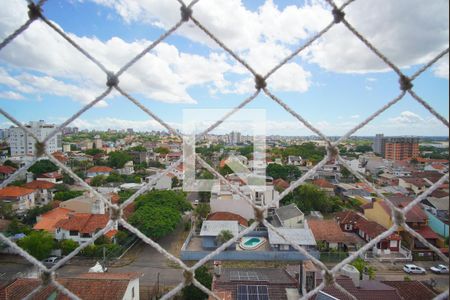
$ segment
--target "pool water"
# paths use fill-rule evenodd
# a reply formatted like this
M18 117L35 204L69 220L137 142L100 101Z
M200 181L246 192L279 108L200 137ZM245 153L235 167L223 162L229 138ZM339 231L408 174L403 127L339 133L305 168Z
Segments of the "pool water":
M261 244L261 239L257 238L251 238L244 242L245 247L246 246L253 247L259 244L260 242Z
M241 249L246 250L255 250L261 247L266 241L266 239L265 238L253 237L244 237L241 241L239 246L240 246Z

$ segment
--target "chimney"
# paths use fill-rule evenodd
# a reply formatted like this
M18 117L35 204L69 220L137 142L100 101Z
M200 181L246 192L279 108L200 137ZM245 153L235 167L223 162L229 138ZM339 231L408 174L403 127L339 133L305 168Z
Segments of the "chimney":
M29 183L33 181L34 179L33 173L29 172L27 172L26 175L26 182Z

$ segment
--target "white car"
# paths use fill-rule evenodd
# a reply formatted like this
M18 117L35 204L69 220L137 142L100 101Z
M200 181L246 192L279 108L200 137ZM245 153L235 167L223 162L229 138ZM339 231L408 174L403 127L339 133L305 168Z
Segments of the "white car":
M449 274L449 268L447 266L440 264L439 265L431 267L430 269L433 273L442 274Z
M43 260L42 263L47 266L51 266L57 263L57 260L58 262L60 258L55 256L51 257L47 257L49 258Z
M413 264L408 264L403 267L404 272L408 273L409 274L426 274L426 270L423 268Z

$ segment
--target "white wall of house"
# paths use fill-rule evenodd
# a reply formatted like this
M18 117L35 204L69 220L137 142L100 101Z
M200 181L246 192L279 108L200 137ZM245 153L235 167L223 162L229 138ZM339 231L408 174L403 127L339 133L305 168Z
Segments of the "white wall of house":
M90 240L93 234L85 234L81 235L80 232L76 231L72 232L67 230L61 228L57 228L55 231L55 238L56 240L60 240L69 239L75 241L80 244L84 243Z
M140 287L139 278L137 278L132 280L131 280L128 285L127 289L124 295L123 300L139 300L140 298L139 289Z
M92 178L98 176L109 176L110 174L110 172L88 172L87 175L88 178Z
M290 228L304 228L305 224L304 223L304 215L282 221L282 223L283 227Z

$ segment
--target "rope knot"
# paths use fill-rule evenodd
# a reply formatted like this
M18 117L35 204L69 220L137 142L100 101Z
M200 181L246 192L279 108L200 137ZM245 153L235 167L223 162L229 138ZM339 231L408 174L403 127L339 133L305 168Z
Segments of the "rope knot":
M34 20L39 19L37 18L41 17L42 13L41 7L36 5L35 3L30 3L28 6L28 13L29 19Z
M336 160L336 159L339 154L339 149L335 146L331 144L329 144L327 148L327 153L330 160Z
M188 22L192 15L193 11L191 8L183 5L180 9L181 11L181 17L183 22Z
M412 82L410 78L404 75L401 75L400 80L400 84L401 90L406 91L407 91L413 88L413 86Z
M325 287L333 286L335 283L335 279L333 275L334 274L332 274L328 271L324 271L324 277Z
M254 208L255 221L260 222L258 223L263 223L265 219L264 214L264 210L263 210L259 208Z
M255 81L256 85L255 84L256 89L260 90L265 88L267 87L267 83L265 79L265 78L260 75L256 75L255 77Z
M42 142L37 141L35 144L36 156L38 157L42 157L45 153L46 148L46 144Z
M337 9L339 8L334 8L336 9L333 9L332 13L334 18L334 22L337 24L341 22L344 18L345 17L345 13L341 10Z
M194 275L192 271L189 271L185 270L183 274L185 280L184 281L186 286L188 286L192 284L194 277Z
M40 273L40 278L43 286L47 286L52 283L54 275L54 273L49 271L42 271L41 275Z
M123 212L121 208L116 205L110 208L110 219L113 221L119 221L122 217Z
M395 209L394 212L394 223L398 226L402 226L406 221L405 215L404 214L401 210L397 209Z
M114 74L112 72L108 72L107 78L107 82L106 84L109 88L116 87L118 85L119 81L118 77Z

